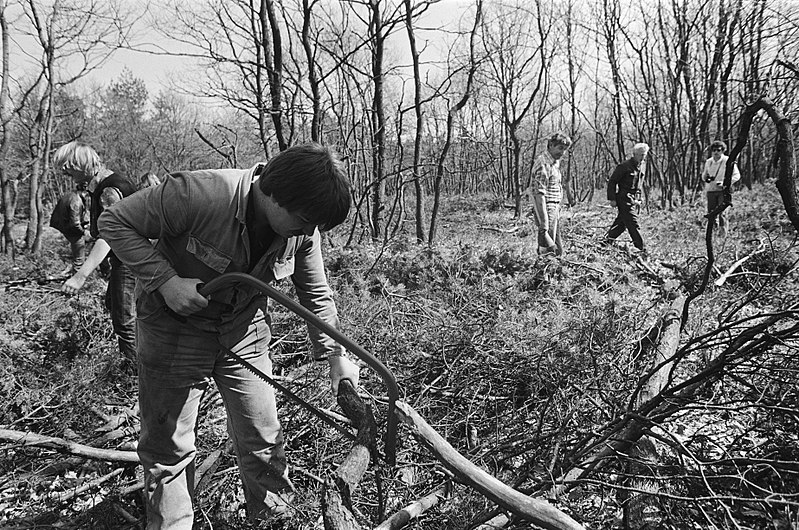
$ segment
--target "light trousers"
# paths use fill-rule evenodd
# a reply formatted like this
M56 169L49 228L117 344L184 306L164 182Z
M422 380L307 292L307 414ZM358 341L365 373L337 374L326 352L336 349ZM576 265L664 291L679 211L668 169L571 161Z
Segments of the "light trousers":
M277 414L274 389L221 352L213 334L194 331L175 321L172 326L150 325L140 320L138 328L139 354L139 392L141 431L138 452L144 469L147 510L147 529L191 530L193 520L193 506L196 430L200 401L209 384L208 379L187 384L185 365L202 354L213 355L215 360L207 377L213 379L220 392L227 414L227 428L235 450L244 490L248 517L256 518L267 509L264 500L269 492L282 492L294 490L288 476L281 426ZM270 335L267 323L259 311L260 318L251 323L244 337L231 349L263 372L272 375L272 364L267 351ZM172 383L163 375L172 368L176 376ZM153 369L153 356L157 356L159 368Z
M546 202L547 222L543 222L539 217L537 213L535 217L538 228L538 253L542 255L548 254L553 252L557 255L561 255L563 251L560 226L560 203L550 202ZM547 245L546 235L556 244L554 249Z

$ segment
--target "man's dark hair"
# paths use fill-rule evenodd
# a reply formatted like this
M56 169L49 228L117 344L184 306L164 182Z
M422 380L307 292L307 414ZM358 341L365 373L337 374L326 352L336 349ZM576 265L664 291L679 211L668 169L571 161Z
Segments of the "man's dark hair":
M259 179L260 190L265 194L272 197L280 206L293 213L299 213L318 226L320 230L329 230L345 221L351 205L350 183L346 176L343 163L335 152L329 148L316 143L309 143L291 147L279 153L268 162Z

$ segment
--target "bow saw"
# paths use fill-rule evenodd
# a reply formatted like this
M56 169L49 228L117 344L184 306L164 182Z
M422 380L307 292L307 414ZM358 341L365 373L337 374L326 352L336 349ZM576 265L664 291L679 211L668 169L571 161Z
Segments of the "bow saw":
M245 273L232 272L220 275L206 284L198 284L198 292L204 297L238 283L242 283L254 288L271 299L279 303L331 337L373 369L381 378L386 386L389 399L385 443L385 458L387 463L393 466L396 462L396 445L397 427L396 402L399 398L399 390L393 373L376 357L335 328L301 305L274 287ZM220 345L224 353L262 380L288 397L305 409L352 440L356 440L354 435L272 377L257 368L237 354ZM181 322L186 322L186 318L177 314L165 305L166 312Z

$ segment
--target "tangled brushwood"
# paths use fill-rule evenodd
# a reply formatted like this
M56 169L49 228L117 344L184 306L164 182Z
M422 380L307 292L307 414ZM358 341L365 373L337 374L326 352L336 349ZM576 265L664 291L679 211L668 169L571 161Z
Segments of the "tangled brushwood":
M375 415L377 439L353 458L354 442L281 397L279 403L297 495L288 528L531 528L519 515L544 506L587 528L790 528L799 524L799 417L799 312L796 238L790 227L781 222L779 198L772 188L737 192L735 206L728 214L732 229L727 238L714 240L714 265L702 295L691 300L686 322L681 321L687 297L703 284L706 265L703 227L684 218L701 218L701 205L651 212L642 218L652 254L647 260L621 245L601 248L596 210L578 206L565 214L566 254L558 259L537 258L526 219L513 231L510 212L488 209L488 200L443 212L454 229L447 242L432 248L415 248L404 235L382 246L327 247L327 266L346 334L380 359L396 374L401 394L396 466L385 462L386 388L374 372L364 367L359 396ZM136 383L119 359L102 303L103 280L95 279L80 296L69 300L50 287L35 284L6 290L0 298L0 435L4 439L0 464L0 527L142 528L141 478L134 453L137 436ZM222 398L212 389L203 397L198 430L195 528L258 528L245 520L240 481L227 440ZM295 315L275 307L273 356L279 381L336 420L351 424L327 388L326 368L309 361L305 327ZM59 240L51 239L44 257L5 268L4 281L60 269ZM523 507L492 491L494 477L533 503ZM481 471L458 468L457 453ZM365 458L369 467L353 468L356 458Z

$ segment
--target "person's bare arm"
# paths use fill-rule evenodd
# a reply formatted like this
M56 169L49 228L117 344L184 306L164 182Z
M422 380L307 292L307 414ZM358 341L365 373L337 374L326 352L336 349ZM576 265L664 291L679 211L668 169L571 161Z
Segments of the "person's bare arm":
M82 266L61 286L61 291L67 294L73 295L83 287L87 279L107 256L110 250L110 246L102 239L97 239L89 255ZM100 201L104 209L109 207L122 199L122 194L117 188L107 187L101 195Z
M73 295L83 287L87 278L96 269L109 253L111 247L102 239L97 239L91 251L87 257L83 265L76 271L74 275L64 282L61 288L62 293Z

